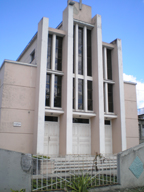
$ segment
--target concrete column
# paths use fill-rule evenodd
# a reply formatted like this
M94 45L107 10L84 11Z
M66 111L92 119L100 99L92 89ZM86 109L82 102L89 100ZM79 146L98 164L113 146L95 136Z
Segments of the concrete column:
M112 126L113 145L113 153L117 153L121 151L126 149L126 137L125 118L125 109L124 94L123 72L122 53L121 40L119 39L117 39L111 43L114 45L115 45L115 47L112 51L112 64L113 76L113 80L115 83L113 87L113 92L114 98L113 96L114 108L114 113L118 115L117 119L114 119L112 123L113 127Z
M123 68L122 53L122 49L121 40L119 39L117 39L117 46L118 62L118 67L119 75L118 73L119 80L119 84L120 100L120 107L121 111L120 109L121 117L121 133L122 151L127 149L126 138L126 134L125 119L125 109L124 90L123 75Z
M52 39L52 56L51 67L52 65L51 69L54 70L55 70L55 57L56 43L56 36L57 35L53 34ZM50 90L51 90L50 93L50 107L53 108L54 106L54 82L55 78L54 80L55 75L53 74L51 74L51 78L50 87L51 85Z
M45 100L46 82L46 76L47 58L48 39L48 18L43 17L41 21L39 22L38 26L37 45L37 71L36 88L35 113L35 119L34 138L34 153L41 154L43 154L44 142L44 130L45 126L44 122L45 112Z
M75 27L75 110L78 110L78 24L76 24Z
M95 114L96 112L96 117L93 117L91 123L92 123L91 132L92 130L91 136L92 134L92 154L94 155L96 152L105 153L105 135L104 118L103 91L103 76L102 57L102 38L101 21L101 17L100 15L96 15L92 20L95 25L92 31L92 68L94 72L93 79L93 98L95 98L93 101L93 107Z
M68 5L66 9L64 10L63 15L63 29L66 33L66 34L63 40L63 68L64 75L62 79L62 107L64 111L64 113L65 114L61 115L60 122L60 155L72 154L72 102L73 78L73 32L73 7L72 5Z
M84 110L86 113L87 109L87 27L85 26L83 30L83 61L84 75Z

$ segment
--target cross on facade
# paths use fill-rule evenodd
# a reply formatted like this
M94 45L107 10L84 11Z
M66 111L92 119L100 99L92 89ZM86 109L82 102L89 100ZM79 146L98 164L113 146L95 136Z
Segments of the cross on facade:
M79 0L79 8L81 11L82 7L82 0Z

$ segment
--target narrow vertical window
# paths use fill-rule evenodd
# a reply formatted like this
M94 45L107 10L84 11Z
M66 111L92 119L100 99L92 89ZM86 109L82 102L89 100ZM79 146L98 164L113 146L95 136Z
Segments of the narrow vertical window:
M56 37L56 47L55 62L55 70L57 70L61 71L62 69L62 38L60 37Z
M91 30L87 30L87 76L92 76L92 69L91 56Z
M55 79L54 92L54 107L61 107L61 84L62 86L61 82L62 80L61 76L55 75Z
M75 73L75 25L73 28L73 73Z
M107 49L107 73L108 79L112 80L112 69L111 56L111 50Z
M75 107L75 79L73 77L73 110Z
M51 63L52 49L52 35L49 35L48 38L48 47L47 60L47 69L51 69Z
M88 105L88 110L93 110L93 106L92 93L92 81L87 81L87 92L88 98L87 96L88 99L88 103L87 101Z
M78 109L83 109L83 80L82 79L78 79Z
M50 76L48 73L46 76L46 91L45 104L46 106L50 106Z
M109 112L113 112L113 85L112 84L108 84L108 102Z
M83 75L83 30L84 29L80 28L78 30L78 74Z

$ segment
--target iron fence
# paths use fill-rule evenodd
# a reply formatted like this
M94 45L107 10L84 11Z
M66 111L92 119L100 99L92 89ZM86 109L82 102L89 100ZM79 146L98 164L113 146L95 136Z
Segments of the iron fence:
M52 190L65 189L72 185L75 180L76 183L81 176L89 178L89 183L88 187L104 186L117 184L117 157L116 155L112 155L112 156L96 154L96 156L82 155L69 155L63 158L61 157L54 158L50 158L45 156L39 156L37 155L33 156L32 180L32 191L48 190Z

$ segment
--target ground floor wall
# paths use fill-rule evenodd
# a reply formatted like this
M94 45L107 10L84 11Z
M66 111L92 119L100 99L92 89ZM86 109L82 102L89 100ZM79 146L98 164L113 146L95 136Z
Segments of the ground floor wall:
M92 148L92 129L91 118L87 119L75 118L73 118L72 131L72 154L82 154L91 155L92 153L91 146ZM60 151L60 143L62 138L60 136L60 132L61 128L60 126L61 116L55 117L57 116L46 116L45 119L46 119L45 123L45 127L44 146L44 154L53 157L57 156L61 156ZM108 154L113 154L112 129L112 120L106 120L104 121L105 131L105 139L103 144L105 145L105 153ZM95 154L100 152L99 151L95 151ZM96 139L98 135L96 133L95 137ZM62 136L65 137L65 135Z

